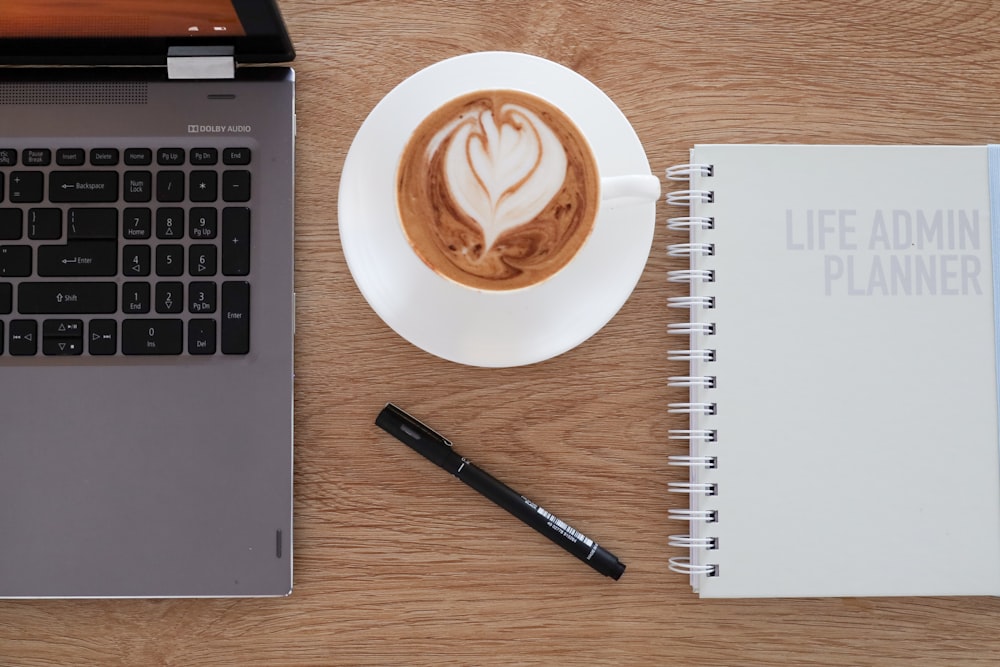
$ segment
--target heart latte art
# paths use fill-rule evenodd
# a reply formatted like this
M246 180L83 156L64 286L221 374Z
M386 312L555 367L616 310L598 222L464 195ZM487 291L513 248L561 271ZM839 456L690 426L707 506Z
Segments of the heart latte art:
M599 181L593 155L575 125L561 111L537 97L517 91L495 90L473 93L448 102L425 119L411 137L400 162L397 178L397 203L404 231L416 253L435 271L462 284L480 289L505 290L529 286L550 277L569 262L588 237L597 213Z

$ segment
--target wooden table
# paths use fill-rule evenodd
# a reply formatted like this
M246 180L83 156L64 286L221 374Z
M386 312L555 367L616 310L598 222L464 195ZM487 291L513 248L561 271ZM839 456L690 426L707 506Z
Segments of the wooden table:
M666 403L684 399L680 390L666 388L666 376L685 370L667 358L666 324L680 316L664 306L682 288L666 283L666 243L679 240L662 227L668 212L660 206L656 238L645 274L621 312L591 340L558 358L524 368L492 370L460 366L428 355L394 334L367 305L351 278L341 250L336 220L338 179L352 137L370 109L400 80L435 61L465 52L498 49L533 53L570 66L603 88L633 122L656 173L683 160L694 142L983 143L1000 136L1000 11L988 2L734 0L729 2L557 1L453 2L284 0L282 7L298 52L297 329L295 592L288 599L127 601L0 601L0 665L94 664L524 665L995 665L1000 657L1000 602L990 598L700 601L683 577L667 571L667 535L682 529L665 518L684 498L667 497L666 484L684 474L665 462L681 446L667 441L667 430L684 424L666 413ZM372 419L386 400L394 400L448 434L470 458L607 545L629 565L620 582L600 576L376 429Z

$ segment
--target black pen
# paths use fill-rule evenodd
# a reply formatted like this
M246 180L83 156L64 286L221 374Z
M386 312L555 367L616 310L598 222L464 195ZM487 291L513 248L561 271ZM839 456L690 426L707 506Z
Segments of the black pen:
M626 567L615 556L592 540L533 502L521 495L456 453L451 442L393 404L388 402L375 421L378 426L527 524L599 572L616 580L620 578Z

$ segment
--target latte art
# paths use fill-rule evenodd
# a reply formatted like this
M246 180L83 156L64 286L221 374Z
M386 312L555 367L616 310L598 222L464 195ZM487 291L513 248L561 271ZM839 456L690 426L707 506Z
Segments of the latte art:
M566 176L566 154L557 136L537 115L519 105L507 104L494 111L487 110L459 121L456 128L445 128L434 138L430 152L436 145L447 144L444 166L445 183L456 204L483 229L487 251L503 232L533 220L559 191ZM434 160L432 152L428 156L428 164Z
M599 185L595 161L577 128L563 113L543 100L523 92L498 90L474 93L449 102L430 115L413 134L400 162L397 181L397 203L403 228L416 253L435 271L464 285L491 290L515 289L533 284L553 275L575 255L589 234L596 215Z

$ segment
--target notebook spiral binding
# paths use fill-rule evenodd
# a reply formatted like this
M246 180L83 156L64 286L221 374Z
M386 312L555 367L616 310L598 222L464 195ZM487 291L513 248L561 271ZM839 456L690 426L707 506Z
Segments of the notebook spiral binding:
M669 430L669 439L689 442L689 454L668 456L668 464L689 468L689 482L668 482L669 492L689 494L690 508L669 510L670 519L689 522L689 534L669 535L668 546L688 549L688 556L669 558L669 569L693 577L719 575L719 566L711 561L711 552L719 548L718 537L703 534L719 519L717 511L711 508L711 498L719 493L718 485L711 481L710 471L719 467L718 458L711 453L712 443L717 442L718 434L711 426L712 417L717 414L717 404L703 399L716 385L717 377L709 371L718 353L706 342L716 333L716 324L710 321L710 311L716 307L715 296L703 293L706 284L715 282L715 272L705 260L715 255L716 247L709 239L716 223L711 216L689 215L669 218L667 225L669 230L689 233L689 242L668 245L668 256L689 258L690 268L669 271L667 278L670 282L690 284L690 296L668 298L668 307L689 309L690 315L687 322L668 324L668 333L687 336L690 342L687 348L668 351L668 360L689 362L690 375L668 377L668 386L687 388L690 396L689 402L668 404L669 413L689 415L690 428ZM714 202L714 191L707 189L686 189L667 193L667 205L692 209ZM684 164L668 168L666 174L667 180L688 182L695 176L701 180L712 176L715 168L707 164Z

